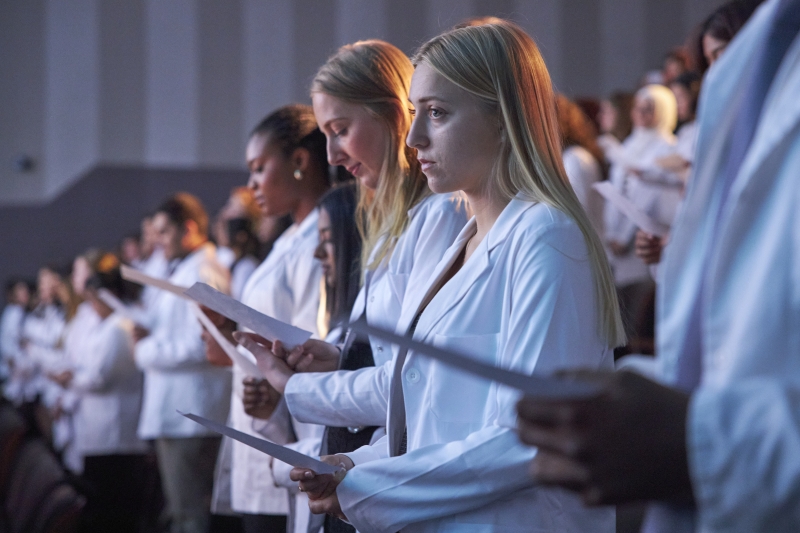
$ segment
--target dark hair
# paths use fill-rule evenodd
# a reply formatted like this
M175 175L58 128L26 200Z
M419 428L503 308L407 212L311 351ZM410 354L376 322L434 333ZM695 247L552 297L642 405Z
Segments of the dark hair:
M326 286L326 305L331 327L341 323L346 324L360 287L362 242L357 228L355 216L358 199L356 184L342 184L331 189L319 200L319 207L327 212L330 219L331 238L335 252L335 261L336 281L333 287Z
M172 196L163 202L155 211L155 213L164 213L171 223L181 227L190 220L195 222L201 235L207 236L208 232L208 216L202 202L194 195L184 192L180 192Z
M237 262L247 256L259 257L260 245L252 220L248 218L234 218L227 221L227 232L230 247L238 252L238 258L231 267L231 271Z
M702 78L695 72L689 71L683 73L677 77L670 83L679 85L685 88L690 95L691 101L690 109L693 117L695 116L701 86Z
M722 41L730 42L744 25L763 0L734 0L724 4L717 9L696 28L691 37L692 45L689 47L693 54L694 69L701 75L708 69L709 65L703 52L702 38L706 35Z
M139 285L133 283L122 278L120 268L121 262L119 257L112 253L104 253L96 263L95 273L86 281L86 287L93 290L106 289L124 302L128 303L135 302L139 297L141 289Z
M253 130L250 136L261 135L268 135L271 142L277 144L285 156L289 157L298 148L304 148L309 151L313 162L324 175L330 178L326 147L326 137L318 128L312 108L308 105L292 104L277 109L261 121Z
M27 289L31 292L29 282L25 279L19 276L15 276L6 280L5 285L5 293L7 301L13 293L16 287L21 284L25 285Z
M632 127L631 112L634 101L634 95L621 91L616 91L609 96L607 100L617 111L617 119L613 129L610 133L620 141L623 141L631 134L633 126Z
M500 18L495 16L479 16L465 19L454 26L453 29L458 29L483 25L490 24L495 24L504 21Z

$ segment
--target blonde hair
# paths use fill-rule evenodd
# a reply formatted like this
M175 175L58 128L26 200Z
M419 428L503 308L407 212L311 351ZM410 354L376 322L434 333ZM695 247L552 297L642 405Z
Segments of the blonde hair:
M431 193L416 157L416 151L406 146L405 141L411 122L408 100L410 81L414 69L408 57L395 46L380 40L366 40L343 46L320 68L312 83L311 93L324 93L347 102L365 107L369 113L384 124L389 132L390 140L386 147L376 190L372 191L360 185L356 217L359 232L364 242L362 250L362 265L372 270L390 256L397 240L407 227L409 210Z
M508 200L519 194L533 201L546 203L570 216L584 235L594 276L599 320L599 332L612 348L624 344L625 338L615 287L603 246L569 183L563 165L560 134L552 84L545 64L536 44L523 30L513 23L502 21L493 23L451 30L434 38L423 45L412 60L415 65L425 63L454 84L474 95L497 113L502 126L501 149L494 167L493 184L497 193Z

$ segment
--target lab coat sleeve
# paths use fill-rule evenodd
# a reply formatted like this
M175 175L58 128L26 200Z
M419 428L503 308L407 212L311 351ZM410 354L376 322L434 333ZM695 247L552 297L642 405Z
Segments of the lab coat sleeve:
M516 421L514 406L520 395L515 391L501 386L496 393L496 416L483 427L461 440L421 447L401 456L367 462L352 468L336 490L342 510L350 522L360 531L393 533L410 524L467 512L508 496L533 485L527 469L537 451L520 443L513 428ZM556 369L581 366L599 368L601 359L600 351L588 354L584 348L592 343L585 340L594 336L598 325L579 320L588 313L578 308L593 300L593 293L580 293L580 288L593 287L588 266L580 267L562 251L553 247L559 240L574 241L574 226L571 234L551 230L545 238L522 239L510 268L514 269L507 289L513 293L506 300L511 307L500 311L509 315L508 324L501 333L498 358L500 366L529 374L536 373L550 374Z
M286 445L286 447L311 457L318 458L319 456L322 436L324 431L324 426L313 424L302 424L294 423L295 431L298 435L299 439L295 442ZM289 474L294 467L279 460L272 460L272 466L273 478L277 486L289 489L294 493L298 492L298 483L290 479Z
M797 459L800 454L800 384L776 377L755 377L724 386L703 386L693 395L689 409L687 434L690 468L699 513L701 529L705 531L794 531L800 521L800 463Z
M168 370L185 368L208 364L205 357L205 349L201 338L202 330L199 322L189 309L188 302L178 301L173 309L181 322L178 326L170 329L158 327L151 335L141 340L136 344L135 353L137 365L144 370ZM164 295L164 298L178 298L171 295Z
M386 422L390 373L392 360L380 367L368 367L353 371L340 371L320 373L297 373L289 379L283 395L293 416L302 422L338 427L361 426L383 426Z
M103 332L103 337L94 347L96 360L94 364L83 367L76 370L71 386L74 390L97 392L105 391L112 387L115 380L121 377L127 369L131 369L132 365L130 361L132 357L132 338L126 330L119 327L115 327Z

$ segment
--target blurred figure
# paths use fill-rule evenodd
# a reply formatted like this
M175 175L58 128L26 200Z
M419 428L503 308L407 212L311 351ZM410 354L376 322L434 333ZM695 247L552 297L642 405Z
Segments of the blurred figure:
M5 292L5 298L6 304L0 317L0 381L4 381L10 378L16 361L22 358L22 325L31 301L31 293L27 282L20 278L13 278L6 281Z
M234 255L234 259L230 267L231 277L231 294L235 299L240 300L246 282L259 264L258 256L260 248L260 244L251 219L245 218L234 218L227 221L227 235L230 249Z
M603 151L607 161L620 149L620 145L632 132L631 112L633 107L633 95L623 92L616 92L600 102L600 107L597 117L601 135L597 138L597 143Z
M153 223L154 215L151 214L142 219L141 228L142 237L140 245L140 258L139 269L149 276L161 279L167 277L169 272L169 263L164 254L159 235ZM141 295L141 300L142 306L146 309L152 307L153 302L158 293L158 289L148 286L143 288Z
M228 223L232 219L247 219L253 227L257 227L261 216L259 209L252 191L243 186L233 189L226 204L222 207L214 222L213 229L213 234L217 247L217 258L220 264L231 271L232 266L237 256L231 246Z
M665 56L662 69L662 84L669 85L679 76L690 70L690 59L688 53L681 47L673 49Z
M706 20L701 23L690 39L690 50L693 56L695 70L702 75L722 54L730 42L763 0L734 0L724 4L711 14Z
M625 196L650 216L669 226L672 222L680 197L679 192L650 184L638 178L648 169L652 168L656 159L673 153L676 140L673 133L677 119L676 99L669 89L660 85L651 85L637 91L634 108L631 115L634 126L633 132L617 150L610 154L611 165L610 176L611 183ZM604 220L605 224L605 238L614 275L627 332L631 340L644 336L643 325L649 322L646 305L651 297L654 286L648 267L636 257L634 251L635 225L612 205L606 204Z
M596 139L597 134L591 123L578 106L563 95L559 94L557 100L558 121L562 137L564 167L573 189L598 235L603 235L603 214L604 202L600 195L592 186L603 179L602 166L604 159L603 153L597 144Z
M134 327L136 365L145 373L144 394L138 432L140 438L155 441L160 474L173 533L204 532L208 530L210 515L209 507L215 462L220 438L203 427L182 416L175 411L190 412L224 423L228 414L231 377L228 369L213 366L206 361L204 347L201 338L202 328L190 309L189 302L171 293L160 291L155 296L150 308L152 331L140 326ZM167 199L157 210L152 221L167 260L171 262L170 283L188 288L197 282L204 282L224 292L228 292L228 272L216 262L215 246L208 241L208 216L200 201L189 193L179 193Z
M123 263L135 267L133 268L141 269L143 265L141 249L141 243L142 237L140 233L126 235L120 242L119 248L120 250L120 257Z
M74 445L83 462L83 478L88 487L89 496L84 518L84 531L102 533L107 532L138 533L143 500L146 444L136 436L142 397L142 374L135 366L133 354L133 323L110 307L98 297L98 291L106 290L124 303L130 303L138 297L138 289L122 279L120 273L120 261L114 254L103 254L97 262L96 270L85 283L84 295L98 318L97 326L85 336L86 351L61 381L79 398L73 416L75 436Z

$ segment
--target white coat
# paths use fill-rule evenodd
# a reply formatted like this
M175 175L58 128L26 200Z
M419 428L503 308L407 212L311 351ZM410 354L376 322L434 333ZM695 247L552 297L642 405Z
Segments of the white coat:
M150 335L136 343L135 356L137 366L145 372L144 395L138 434L141 439L194 437L216 435L202 426L180 415L177 411L193 413L224 423L227 417L230 397L231 375L229 369L213 366L206 360L200 324L190 309L188 301L165 291L159 291L149 311L153 325ZM188 288L200 280L224 292L228 291L228 273L216 262L214 245L206 243L183 259L176 267L168 281L176 285Z
M389 458L384 440L348 455L356 462L336 491L344 514L359 531L387 533L400 530L411 532L467 531L472 532L550 531L555 532L615 531L615 516L613 508L584 509L578 497L565 491L534 487L527 468L537 451L520 443L516 435L514 407L520 393L410 352L401 372L408 436L408 454ZM436 294L421 315L413 338L466 353L491 364L525 373L550 374L562 368L613 368L612 353L599 335L593 278L583 235L571 219L551 207L515 198L510 202L467 262ZM426 284L407 296L398 328L411 324L425 298L455 262L478 227L473 218L450 247ZM391 404L389 422L393 421Z
M800 358L800 208L800 36L794 39L769 90L755 135L732 186L718 223L715 215L720 185L718 177L725 160L725 147L735 114L731 112L745 84L741 83L753 66L753 53L766 31L778 2L773 0L761 6L708 73L701 97L697 157L687 196L661 266L662 286L657 304L659 365L665 382L675 381L678 361L688 346L703 350L703 380L692 397L688 415L687 442L691 476L698 508L698 532L776 533L800 531ZM690 307L699 290L704 294L700 347L693 346L689 334L693 317ZM701 259L710 247L709 261Z
M22 376L15 377L11 370L11 365L17 366L23 361L24 355L22 347L22 328L26 313L24 308L17 304L7 304L0 317L0 377L7 379L4 385L4 396L13 401L21 400L22 391L20 382Z
M80 456L145 453L147 449L146 443L136 436L142 397L143 375L136 367L133 355L133 322L115 313L102 320L90 333L86 342L87 350L77 365L70 388L80 396L73 418L75 438L73 444Z
M431 195L409 211L408 227L398 240L387 267L376 271L357 297L351 316L354 320L362 316L365 304L368 323L391 330L397 327L403 303L408 291L425 285L440 259L464 226L470 214L466 201L460 194L448 195ZM342 371L323 373L297 373L288 381L284 396L293 415L300 421L340 427L359 426L384 426L386 418L387 399L385 385L391 374L392 347L384 340L369 338L376 366L353 371Z
M638 128L623 142L621 159L614 162L610 170L609 180L620 192L651 217L667 225L672 223L680 198L679 191L644 182L628 172L628 167L640 169L653 167L656 159L674 153L675 137L655 128L649 130ZM618 287L623 287L631 284L650 280L649 267L634 254L633 243L637 228L629 219L610 203L606 203L604 217L605 240L618 242L629 247L629 252L622 256L609 255L609 261L614 272L615 282Z
M55 305L49 304L40 306L31 313L27 315L23 323L24 357L21 362L22 388L24 400L31 400L41 393L41 401L48 407L53 406L58 395L59 387L44 376L44 372L48 370L64 370L63 357L64 337L66 325L64 313L61 308Z
M291 226L275 242L269 255L250 277L243 291L242 303L263 313L306 330L315 332L319 300L321 265L313 256L318 243L318 230L317 225L319 212L316 208L298 224ZM233 510L253 514L286 514L289 509L289 495L285 489L277 487L272 474L272 458L262 453L236 441L230 443L232 447L231 484L231 506ZM260 437L258 429L265 423L251 417L244 412L242 401L242 381L244 374L235 366L230 421L235 429ZM304 428L298 423L293 430L298 438L304 437ZM293 438L289 433L278 437L285 443ZM246 356L251 356L244 349L240 348ZM269 435L273 440L277 440L275 435Z
M588 216L596 232L602 237L603 233L604 201L601 195L592 186L603 179L602 171L600 164L588 150L578 145L573 145L563 150L563 162L565 171L575 193Z

